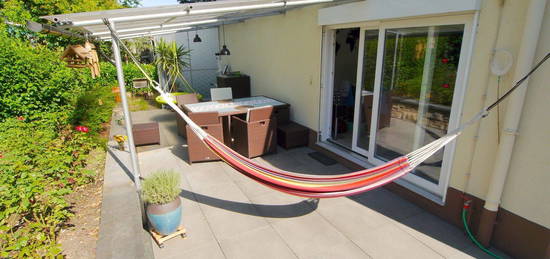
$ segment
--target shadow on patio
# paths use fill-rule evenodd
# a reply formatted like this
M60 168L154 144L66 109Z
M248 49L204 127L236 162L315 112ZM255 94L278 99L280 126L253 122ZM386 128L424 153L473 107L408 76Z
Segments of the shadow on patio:
M449 224L383 188L346 198L324 199L318 202L288 195L270 189L242 175L222 162L186 163L186 144L182 138L172 146L162 143L153 149L140 151L139 156L143 176L160 169L172 169L182 173L182 192L183 216L182 223L189 233L186 239L175 238L167 242L162 250L153 244L154 256L160 258L330 258L489 258L469 241L463 231ZM279 149L278 153L253 159L258 163L296 172L322 174L347 173L349 169L340 164L325 166L307 154L315 152L307 147L288 150ZM149 114L150 122L162 117L167 121L161 124L161 134L174 134L161 139L179 139L169 119L175 115L167 110ZM143 121L147 119L146 114L134 114ZM157 117L162 112L166 115Z

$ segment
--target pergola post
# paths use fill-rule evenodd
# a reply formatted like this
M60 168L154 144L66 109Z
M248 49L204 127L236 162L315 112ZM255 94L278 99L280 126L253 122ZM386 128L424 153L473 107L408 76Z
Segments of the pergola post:
M129 109L125 85L120 50L117 39L115 36L115 32L116 30L114 22L108 20L111 29L112 43L112 49L114 56L115 64L117 72L118 86L119 84L121 98L122 102L123 111L125 119L125 125L127 134L130 153L132 165L130 169L132 171L134 180L135 186L139 194L141 187L141 181L140 179L141 175L138 160L136 149L133 136L131 115Z

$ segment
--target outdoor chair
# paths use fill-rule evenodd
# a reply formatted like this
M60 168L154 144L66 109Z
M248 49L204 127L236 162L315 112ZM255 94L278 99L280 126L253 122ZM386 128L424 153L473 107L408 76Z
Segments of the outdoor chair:
M249 109L245 118L234 116L231 117L231 128L232 142L233 149L244 156L250 158L259 156L264 154L276 152L277 134L276 136L277 120L273 115L274 107L264 107L262 108Z
M185 104L190 104L197 103L199 102L198 98L196 94L186 94L184 95L178 95L174 97L176 97L176 101L179 108L186 112L186 110L184 107ZM179 135L185 138L186 138L186 122L180 117L182 116L176 116L177 130Z
M219 160L219 157L208 148L205 143L201 141L191 129L187 124L186 129L188 150L189 164L199 161L206 161ZM188 115L194 122L209 134L219 140L223 142L223 134L222 123L220 118L217 112L209 112L193 113L189 112Z
M223 88L212 88L210 89L211 95L211 99L212 101L225 100L229 100L233 99L232 90L230 87L225 87Z

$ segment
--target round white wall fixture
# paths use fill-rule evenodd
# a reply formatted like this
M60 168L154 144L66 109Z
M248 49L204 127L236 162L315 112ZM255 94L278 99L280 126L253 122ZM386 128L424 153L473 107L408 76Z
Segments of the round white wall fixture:
M513 56L511 52L507 50L503 49L495 49L491 63L491 71L494 75L498 76L502 76L506 74L510 69L513 63Z

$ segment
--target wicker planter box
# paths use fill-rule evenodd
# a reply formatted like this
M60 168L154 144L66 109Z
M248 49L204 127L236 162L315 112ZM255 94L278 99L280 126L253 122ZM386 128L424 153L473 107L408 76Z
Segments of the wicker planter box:
M289 123L284 125L279 125L277 129L277 143L286 149L308 145L309 131L307 127L301 125L294 122Z
M150 123L132 124L132 130L134 138L134 142L136 146L143 145L160 144L160 139L159 126L157 122Z

